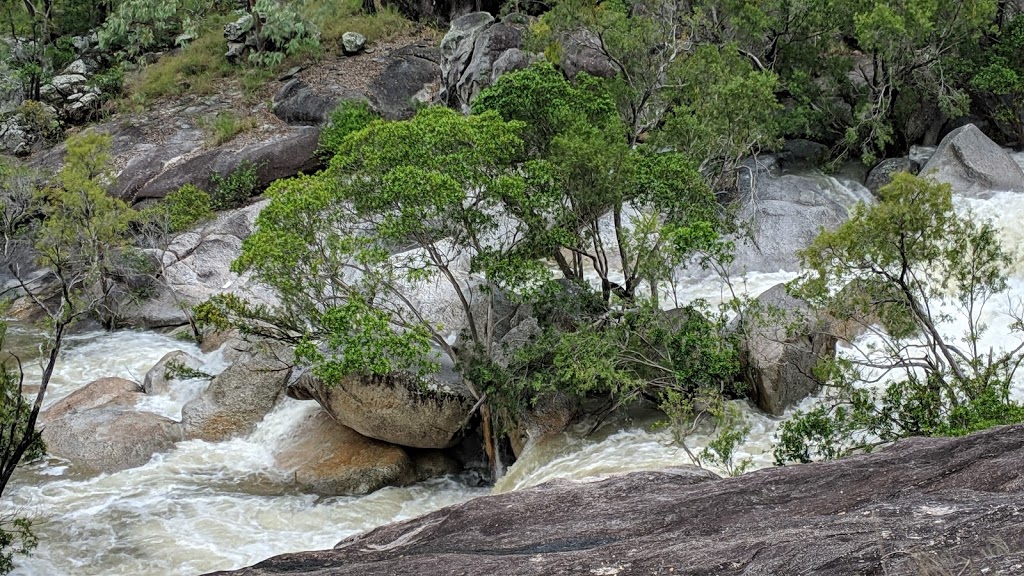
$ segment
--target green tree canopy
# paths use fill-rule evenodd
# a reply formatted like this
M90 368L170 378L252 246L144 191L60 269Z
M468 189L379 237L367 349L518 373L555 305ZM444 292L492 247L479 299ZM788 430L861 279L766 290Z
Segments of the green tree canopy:
M801 255L808 272L794 285L799 294L843 321L855 323L876 336L854 356L820 366L821 376L833 387L822 405L783 424L776 459L780 462L836 457L908 436L963 434L994 425L1024 421L1024 408L1009 398L1011 379L1023 359L1024 344L996 350L983 349L980 339L987 327L983 318L987 303L1006 289L1010 257L1000 244L993 226L956 213L949 186L901 173L882 191L878 205L857 207L850 220L835 230L823 232ZM882 393L875 395L865 383L877 380L881 374L889 379ZM956 319L968 326L965 334L948 334ZM1014 310L1011 331L1021 332L1020 310Z

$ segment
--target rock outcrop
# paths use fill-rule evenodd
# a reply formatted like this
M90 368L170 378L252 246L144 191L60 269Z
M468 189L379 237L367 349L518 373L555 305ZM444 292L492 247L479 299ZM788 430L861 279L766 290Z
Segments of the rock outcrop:
M973 124L968 124L948 133L922 170L921 174L936 181L950 184L957 195L986 199L996 192L1007 191L1024 193L1024 170L1000 147Z
M748 162L740 171L740 186L738 202L737 220L749 224L750 237L741 239L737 243L732 270L738 273L746 271L775 272L780 270L795 271L800 268L796 253L810 244L823 228L833 229L848 219L850 210L856 203L874 201L869 192L860 185L821 175L780 175L776 159L771 156Z
M480 498L411 520L389 525L343 541L331 550L285 554L238 571L217 573L241 576L334 576L496 574L511 576L566 574L637 576L656 574L726 575L743 574L841 576L870 573L897 576L968 573L1007 576L1024 572L1024 523L1020 522L1024 490L1024 426L998 428L963 438L906 440L879 452L833 462L763 470L721 481L692 470L636 473L588 483L557 481L524 491Z
M150 180L139 184L137 189L125 188L118 191L122 198L138 201L148 199L161 198L187 184L192 184L204 190L214 190L214 177L226 177L239 168L247 165L255 168L257 177L256 190L262 190L278 179L294 176L300 173L312 173L322 166L316 153L319 137L319 129L312 127L298 127L269 140L236 148L231 143L205 152L163 170Z
M160 266L160 279L155 296L122 311L123 321L129 325L145 328L162 328L180 326L189 323L183 307L198 304L218 293L227 292L235 293L257 302L272 303L275 297L268 289L251 283L248 274L237 275L229 269L231 264L240 254L242 243L253 231L256 218L268 201L262 201L243 208L221 213L214 221L174 237L164 250L153 251Z
M373 107L387 120L397 120L406 119L414 115L416 106L433 102L438 97L441 87L441 56L438 48L422 43L404 47L391 52L391 61L379 75L371 81L367 89L367 97Z
M612 60L600 49L601 40L595 33L585 30L581 30L562 39L563 54L559 64L562 69L568 77L573 78L581 72L601 78L612 78L618 73L618 69Z
M868 175L865 184L872 193L877 195L880 189L891 182L895 174L904 172L916 175L920 172L920 166L918 162L908 157L902 158L892 158L883 160L873 168Z
M406 451L400 447L366 437L349 428L338 423L327 413L319 409L293 429L291 445L275 453L276 464L282 469L292 473L295 483L305 491L327 496L366 494L386 486L411 484L417 480L416 467Z
M795 404L817 390L819 383L812 370L822 361L835 356L837 342L824 321L816 316L807 303L788 294L785 284L779 284L758 296L754 305L746 310L743 318L735 328L739 330L741 368L744 377L758 406L767 413L778 416L788 407Z
M458 376L448 367L438 374L427 377L424 388L409 374L399 373L382 377L349 376L337 383L328 386L310 373L304 374L293 386L289 394L295 398L313 398L340 423L367 437L406 447L433 449L447 448L459 440L462 427L475 403Z
M470 104L480 91L490 85L503 73L528 66L533 59L520 49L524 38L523 28L496 20L487 12L474 12L454 20L440 44L442 84L441 100L451 107L468 112Z
M237 362L212 379L208 387L196 398L186 403L182 410L182 424L186 438L217 442L251 433L284 394L291 368L279 361L267 358L255 357Z
M331 95L318 93L300 79L296 78L289 81L280 88L273 98L272 103L273 113L281 120L291 125L320 125L326 122L330 113L338 103L338 98Z
M201 360L181 350L177 350L168 353L157 362L147 373L143 381L143 389L146 394L166 394L170 392L173 386L173 382L180 379L180 375L175 372L176 368L183 368L197 371L204 364Z

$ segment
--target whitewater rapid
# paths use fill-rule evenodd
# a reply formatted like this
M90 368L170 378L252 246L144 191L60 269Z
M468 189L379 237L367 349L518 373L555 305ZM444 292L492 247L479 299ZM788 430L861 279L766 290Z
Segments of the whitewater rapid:
M33 517L41 545L30 558L18 558L15 576L107 575L172 576L243 567L279 553L328 548L347 536L489 493L487 489L469 487L453 479L441 479L402 488L387 488L362 497L320 498L294 491L274 464L273 451L288 441L290 428L317 405L288 399L281 403L249 437L220 443L181 442L170 453L157 455L145 466L113 474L84 477L56 459L21 470L0 508L0 514L15 512ZM494 489L499 492L521 489L554 479L590 479L617 473L691 464L686 452L671 443L669 433L656 429L657 415L636 412L609 423L591 437L569 432L530 446ZM97 377L118 376L139 380L165 353L180 349L204 359L206 372L217 373L226 366L218 354L203 355L194 345L150 332L89 333L70 339L51 385L48 406ZM1024 296L1024 194L1003 193L986 200L957 199L958 208L992 220L1000 230L1002 243L1014 255L1009 293L991 300L984 318L991 326L982 343L1002 348L1018 341L1008 338L1008 311L1014 300ZM756 469L772 465L771 449L781 418L771 418L740 403L751 433L736 457L751 459ZM718 279L680 280L672 294L681 304L701 297L714 303L731 296ZM179 419L181 406L202 389L202 381L185 382L170 396L144 398L139 407ZM733 283L738 292L756 295L795 276L792 270L747 275ZM696 434L687 441L694 453L707 445L708 434ZM1024 381L1019 373L1013 395L1024 402ZM810 397L795 409L811 407L816 400ZM843 195L843 186L836 182L829 185ZM948 328L955 333L965 327L954 323ZM1024 153L1014 156L1024 166Z

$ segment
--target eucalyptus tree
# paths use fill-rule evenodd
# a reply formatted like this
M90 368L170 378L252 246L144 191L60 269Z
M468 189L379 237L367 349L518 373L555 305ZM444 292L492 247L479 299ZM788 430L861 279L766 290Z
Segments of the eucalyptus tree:
M109 309L112 284L110 274L120 266L118 253L129 248L135 212L123 202L107 195L106 188L110 183L110 136L85 133L68 141L66 160L54 186L34 191L28 212L37 215L42 221L27 234L16 234L17 241L32 244L40 274L30 283L25 276L30 271L20 269L16 263L8 263L23 297L29 299L42 313L46 338L41 345L41 373L34 392L27 398L22 359L5 350L0 357L0 467L0 498L8 486L17 466L43 454L43 448L37 422L68 331L76 322L93 313L105 314ZM26 519L13 519L9 526L0 520L0 572L11 567L11 553L29 550L34 542ZM23 200L21 184L2 186L4 205Z
M871 338L850 342L858 353L821 365L820 378L830 384L823 404L784 423L775 453L778 462L833 458L882 445L907 436L964 434L991 426L1024 421L1024 407L1010 397L1011 380L1024 358L1024 344L1011 341L1001 348L985 348L982 338L988 327L986 310L995 298L1005 297L1011 256L1001 247L993 224L958 215L954 207L949 186L902 173L882 190L879 204L857 207L849 221L833 231L825 231L800 255L807 272L795 283L796 292L840 320L866 330ZM1011 332L1019 337L1024 327L1018 303L1011 302L1008 321ZM885 389L876 395L870 388L881 381Z
M228 295L217 296L197 309L198 319L295 344L297 361L310 366L329 385L352 373L368 375L405 371L423 376L437 369L440 353L457 365L480 410L486 450L494 463L496 437L501 433L490 408L515 393L501 386L494 361L500 340L498 298L544 305L559 278L574 299L596 302L593 330L626 325L625 315L638 313L648 299L642 288L656 296L674 265L696 252L720 250L718 213L714 198L693 166L678 154L631 148L613 101L596 82L583 79L575 87L551 67L543 65L504 76L469 117L441 108L425 108L409 121L374 121L328 143L335 154L326 172L276 182L267 193L270 198L234 267L275 289L279 302L261 305ZM366 122L371 118L356 113L347 119Z

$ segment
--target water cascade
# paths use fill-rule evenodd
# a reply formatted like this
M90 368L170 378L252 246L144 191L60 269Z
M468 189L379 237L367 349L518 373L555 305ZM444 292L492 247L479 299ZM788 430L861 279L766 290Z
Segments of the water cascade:
M290 428L306 414L319 408L313 403L285 399L249 437L218 443L187 441L136 469L96 476L80 475L58 460L22 469L0 510L0 515L15 512L33 517L41 545L31 557L20 559L15 575L183 575L244 566L276 554L330 547L343 538L389 522L405 519L488 493L487 489L469 487L453 479L441 479L402 488L387 488L363 497L321 498L294 491L274 465L274 448L288 442ZM583 479L623 472L690 464L685 452L670 444L668 432L653 430L654 415L640 413L610 423L590 437L568 433L529 447L494 490L502 493L557 479ZM50 404L96 378L115 375L139 380L166 352L181 349L205 360L204 370L215 374L226 367L219 354L202 355L193 345L150 332L88 333L72 338L58 366L48 400ZM1009 298L1024 298L1024 235L1018 224L1024 217L1024 195L1006 193L984 200L958 199L958 208L995 221L1005 246L1015 255ZM745 407L745 416L753 429L739 456L752 458L755 467L771 466L771 444L780 421ZM182 404L201 390L202 380L179 386L174 395L143 398L141 408L178 419ZM680 280L675 294L682 303L700 297L714 301L728 296L719 279ZM984 345L1006 345L1008 298L992 300L985 317L991 326ZM735 283L740 290L754 295L794 276L793 270L748 275ZM841 195L835 201L850 201L850 188L829 177L821 185ZM689 445L699 451L709 438L697 434ZM1024 401L1024 383L1019 376L1014 395ZM1014 156L1024 166L1024 153Z

